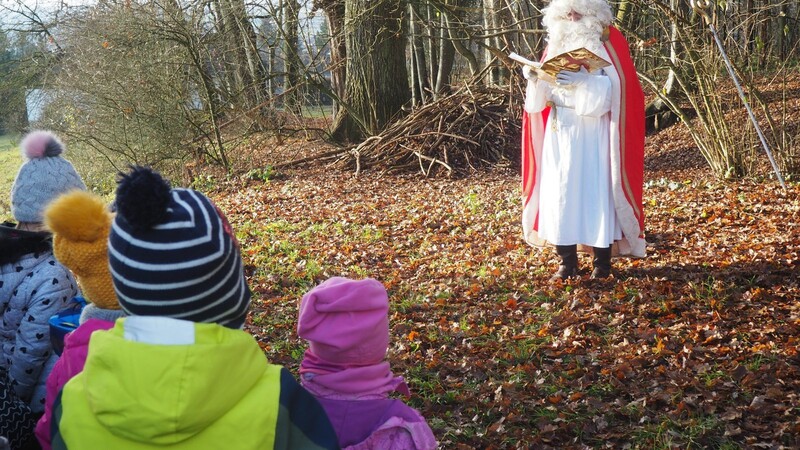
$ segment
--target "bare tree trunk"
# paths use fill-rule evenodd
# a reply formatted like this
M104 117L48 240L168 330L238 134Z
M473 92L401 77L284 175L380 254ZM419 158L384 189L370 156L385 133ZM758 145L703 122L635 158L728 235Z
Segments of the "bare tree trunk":
M409 3L409 22L411 49L411 61L414 72L412 72L412 88L413 92L412 97L416 99L414 105L427 103L430 97L431 90L431 86L426 58L425 44L423 38L419 21L419 15L415 10L414 5Z
M438 52L438 35L434 26L433 9L430 4L427 4L425 11L425 18L423 30L426 30L426 37L425 41L428 58L429 68L428 72L429 76L429 85L432 89L437 83L439 57Z
M225 73L228 79L228 91L229 101L239 107L246 110L260 103L263 97L263 88L258 84L264 81L263 67L256 67L256 62L260 66L260 60L256 61L253 54L255 49L255 36L242 0L215 0L213 4L216 11L216 24L219 35L224 43L224 59L226 63ZM253 87L259 85L258 89Z
M540 16L533 3L541 3L524 0L516 3L516 17L513 17L513 21L519 24L521 33L517 42L515 42L515 48L517 53L531 57L535 57L540 52L543 47L542 43L543 33L535 33L541 29L540 24Z
M617 5L617 9L616 18L617 23L627 26L628 24L627 20L629 19L630 4L629 0L620 0Z
M340 141L357 141L380 132L402 109L410 97L406 65L405 40L402 24L403 6L402 0L345 0L345 37L348 57L347 62L345 90L345 108L336 116L331 134Z
M239 74L238 78L242 84L241 98L245 109L249 109L263 102L266 73L257 52L255 33L242 0L223 0L225 23L231 47L235 49L234 53L237 59L237 63L235 69Z
M332 90L338 97L334 103L334 107L333 112L334 116L339 112L339 99L344 98L345 92L346 62L346 52L345 39L343 38L344 18L344 4L339 2L331 10L328 14L328 24L331 36L330 44L331 54L331 66L330 70L331 76L331 86Z
M503 0L483 0L484 21L485 25L485 32L491 36L488 41L488 45L502 51L507 51L514 47L508 43L507 38L503 32L509 29L511 21L508 8L504 6ZM493 64L489 72L489 83L497 85L501 84L509 78L509 73L503 64ZM487 48L485 54L487 66L493 61L494 57L493 53Z
M742 46L744 50L743 55L744 61L749 60L750 54L752 51L752 35L753 25L751 21L755 15L754 13L753 0L744 0L745 14L740 17L745 17L745 22L742 27L744 34L744 41Z
M240 5L242 9L242 20L239 24L241 28L244 39L245 50L250 76L253 81L252 89L255 102L254 106L263 103L269 96L269 91L267 91L266 84L268 73L264 65L258 48L257 41L256 31L250 18L247 14L244 8L244 4L240 1Z
M784 3L780 3L777 20L777 26L773 29L776 51L777 55L780 60L786 60L786 42L784 30L785 30L787 22L786 17L788 13L787 5Z
M777 14L772 16L772 10L776 9L768 2L759 9L760 19L757 26L759 42L761 45L759 51L758 68L762 69L766 67L770 56L774 55L775 50L777 47L776 42L771 39L770 26L776 22Z
M242 89L243 80L241 78L241 73L235 69L238 65L235 53L228 48L232 45L228 39L230 35L229 30L231 26L230 19L227 9L223 0L212 0L212 14L214 15L216 31L222 42L219 45L224 49L218 60L212 62L223 65L219 75L220 85L224 87L220 90L220 95L224 102L229 102L236 105L238 98L238 94ZM180 9L178 5L174 5L174 9L180 14ZM209 63L213 59L209 57Z
M419 78L417 75L415 51L414 34L412 22L413 20L413 15L410 5L409 7L409 42L411 58L409 58L410 79L411 97L412 107L416 107L421 104L421 96L419 87L420 85Z
M277 58L276 51L277 53L276 43L269 44L268 63L268 73L273 74L277 71L276 56ZM267 82L267 88L270 98L274 95L276 86L273 76L269 76Z
M483 0L483 22L485 33L491 35L497 32L495 21L495 8L496 0ZM499 78L496 70L493 69L489 71L489 78L488 80L489 84L496 84ZM484 49L484 60L486 65L490 64L493 58L493 55L489 49ZM495 38L489 38L489 45L492 46L497 47Z
M284 101L285 107L299 113L299 109L302 105L302 95L300 81L301 63L298 49L299 27L299 14L300 6L298 0L283 0L283 15L284 25L283 29L284 41L285 74L284 83Z
M437 99L449 93L450 79L455 59L455 49L446 29L446 21L443 14L440 18L440 29L438 33L440 46L439 51L439 62L438 67L439 71L436 78L436 83L434 91L434 98Z
M798 55L797 45L800 41L800 32L797 27L787 27L788 37L786 47L791 49L786 56L789 58L793 57L797 59ZM793 2L788 5L788 12L787 17L792 18L792 23L796 24L800 23L800 4L797 2Z
M475 75L481 69L477 58L473 52L468 48L469 40L462 27L457 28L455 27L456 23L451 17L450 13L443 13L450 41L454 46L459 55L463 57L468 63L471 75ZM461 24L460 20L457 24Z
M421 101L421 97L419 93L419 82L414 74L417 73L417 66L414 60L414 40L412 39L410 43L411 56L408 60L408 68L409 68L411 77L409 81L411 85L411 106L415 108L419 105Z
M679 64L677 47L679 38L678 33L677 15L679 6L678 5L679 0L669 0L673 18L670 23L669 57L670 63L670 68L665 82L662 91L667 97L674 96L676 76L674 68ZM657 97L654 101L647 105L645 112L646 118L646 124L648 131L654 131L666 128L678 121L678 117L661 98Z
M230 166L225 150L220 128L219 121L222 114L221 101L212 76L209 72L209 66L206 59L203 58L200 53L200 47L196 42L193 35L188 35L186 42L186 49L192 63L200 76L202 87L202 94L211 124L210 136L208 138L209 142L215 147L219 161L227 170Z
M330 77L331 89L336 97L333 100L333 109L332 113L334 117L338 115L341 109L340 101L345 97L346 63L346 44L344 36L345 6L344 0L315 0L314 5L325 12L328 28L330 35Z

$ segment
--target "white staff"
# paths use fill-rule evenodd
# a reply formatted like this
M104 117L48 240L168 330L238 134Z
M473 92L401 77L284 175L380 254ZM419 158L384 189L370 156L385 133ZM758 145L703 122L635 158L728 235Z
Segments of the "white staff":
M693 9L700 14L708 25L711 31L725 63L728 71L738 91L740 97L744 104L770 162L780 184L785 190L786 188L783 178L771 152L761 129L756 119L746 98L742 88L733 70L733 68L723 47L720 39L709 15L709 10L713 7L713 3L708 0L691 0L690 3Z

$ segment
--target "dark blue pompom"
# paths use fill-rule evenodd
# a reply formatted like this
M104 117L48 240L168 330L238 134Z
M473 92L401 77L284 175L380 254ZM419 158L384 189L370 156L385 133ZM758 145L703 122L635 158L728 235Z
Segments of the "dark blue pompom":
M48 157L52 157L60 155L63 151L63 144L59 140L54 138L54 139L49 140L45 146L44 154Z
M158 173L149 168L138 166L132 166L129 174L120 174L117 187L115 204L118 214L127 221L130 226L137 230L147 230L158 224L165 222L168 216L168 206L170 202L170 184Z

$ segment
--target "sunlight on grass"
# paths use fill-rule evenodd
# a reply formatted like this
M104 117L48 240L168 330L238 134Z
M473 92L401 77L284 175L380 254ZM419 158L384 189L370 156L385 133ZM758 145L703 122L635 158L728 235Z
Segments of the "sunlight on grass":
M302 115L307 118L323 118L327 119L332 117L333 108L329 105L319 105L313 106L304 106L302 110Z
M17 141L19 137L15 135L2 135L0 138L0 173L3 173L0 177L0 220L14 220L11 214L10 201L10 190L17 173L22 163L22 159L17 149Z
M477 214L483 207L482 201L477 192L473 191L468 194L462 199L462 203L466 211L471 214Z
M399 312L405 314L410 312L420 304L425 302L425 297L421 295L410 296L406 295L395 295L395 298L399 298L399 301L395 300L393 303L394 308Z
M302 295L303 290L311 287L322 279L326 265L320 255L310 254L307 250L320 240L343 239L345 243L353 242L348 251L357 251L359 245L380 241L383 237L383 232L372 224L344 223L336 221L322 221L310 223L293 223L283 219L265 223L244 221L237 224L237 237L241 244L243 257L246 264L254 267L253 279L255 284L265 282L271 285L277 280L285 287L279 291L289 294ZM351 264L348 271L341 274L363 279L371 275L370 271L358 264Z
M253 276L256 284L266 277L270 280L283 279L292 281L286 287L297 295L302 295L302 289L311 287L314 283L316 278L322 271L322 266L320 262L304 253L304 242L297 241L293 238L299 235L301 230L300 226L284 221L275 221L267 223L241 222L237 227L237 237L241 245L242 256L246 264L254 266L256 270ZM269 283L274 285L274 280Z
M646 260L615 260L621 276L612 283L597 283L587 280L552 284L547 281L557 262L553 251L528 248L520 239L518 183L482 184L483 180L406 182L403 178L390 179L391 190L381 191L387 180L364 177L364 193L348 177L317 180L314 175L301 177L278 178L262 184L245 179L245 189L228 188L229 180L219 183L221 191L230 190L232 216L255 295L252 325L270 359L296 368L304 345L295 337L297 302L310 286L330 276L374 277L385 284L390 296L390 360L394 373L404 376L414 392L409 402L426 416L443 448L540 448L551 441L556 449L580 445L589 448L728 448L740 438L727 436L728 425L741 427L741 422L704 416L705 411L690 404L720 404L715 413L746 408L756 396L765 397L765 387L751 382L770 370L786 379L793 375L775 347L784 339L785 310L765 308L768 289L778 285L762 269L786 270L786 265L749 266L746 259L732 267L699 264L683 255L655 251ZM651 194L665 205L653 215L668 219L672 189L651 189ZM739 314L783 320L780 324L752 326L737 319ZM689 380L695 393L675 386L674 381ZM699 233L693 223L674 233ZM698 341L704 343L705 353L681 351L696 349ZM711 353L720 350L729 356L715 361ZM665 235L655 245L664 245L671 237ZM652 351L657 342L665 343L658 352ZM706 327L710 316L715 326Z

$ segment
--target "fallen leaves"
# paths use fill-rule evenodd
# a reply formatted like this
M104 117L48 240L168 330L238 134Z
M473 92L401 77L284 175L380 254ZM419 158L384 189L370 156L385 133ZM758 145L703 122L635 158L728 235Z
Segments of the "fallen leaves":
M668 151L651 148L646 196L648 257L636 260L614 259L615 280L595 282L585 278L557 285L546 282L557 264L553 252L535 250L522 243L519 228L519 178L515 172L498 169L466 179L446 180L365 173L358 177L320 167L298 169L268 183L247 179L231 181L212 197L227 214L240 239L254 301L247 329L255 335L270 360L296 370L305 345L294 334L298 300L311 286L331 276L374 277L384 282L391 295L391 347L388 357L396 374L405 376L414 394L410 401L430 422L443 448L668 448L741 447L790 448L800 446L800 262L800 186L790 183L788 193L771 184L711 182L702 164L679 137ZM680 156L679 164L668 165L668 156Z

